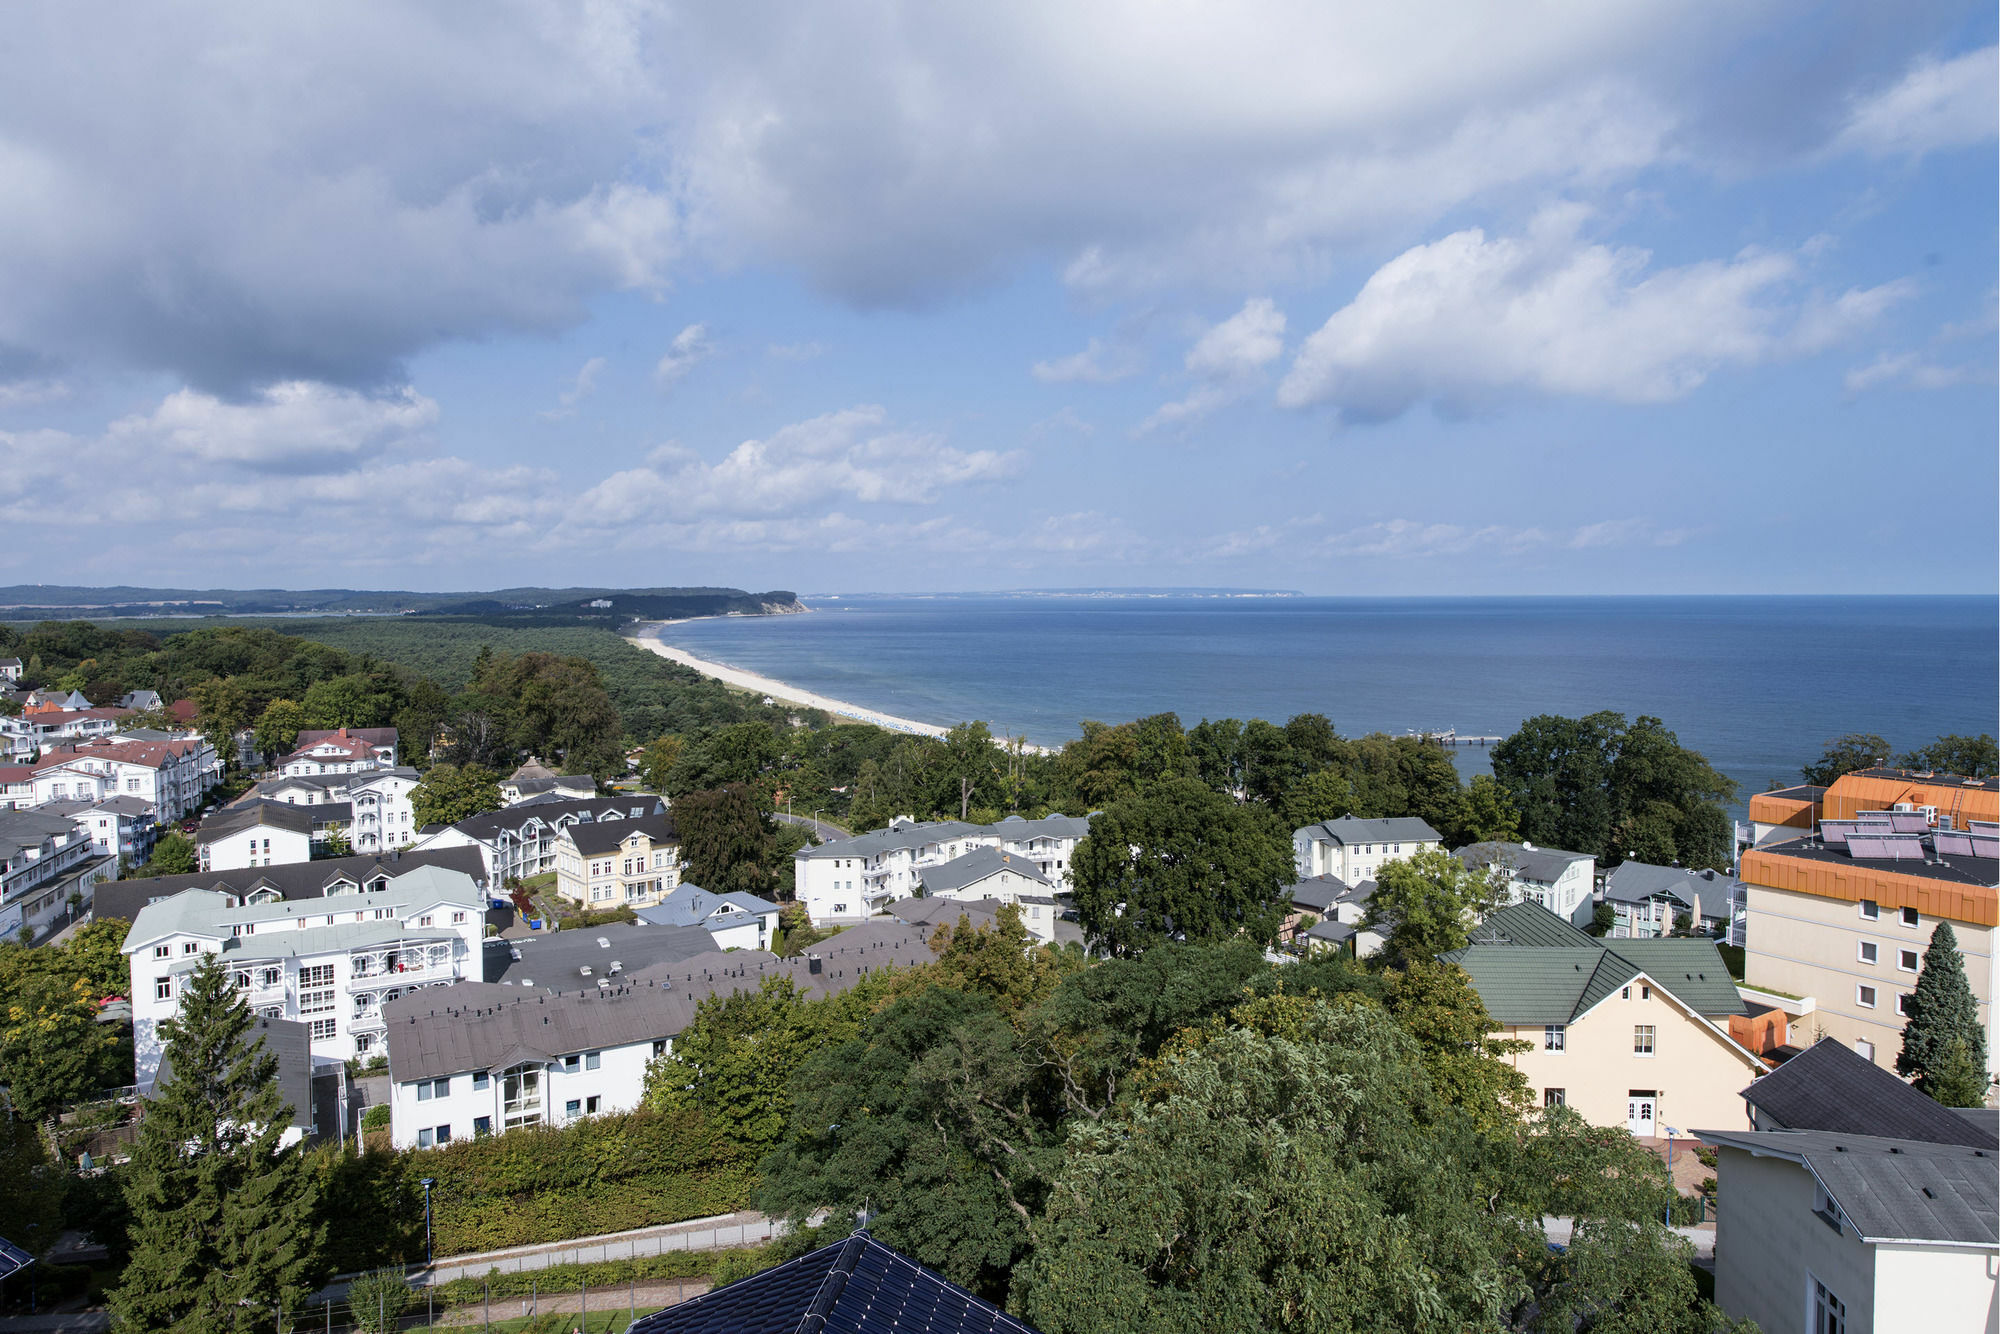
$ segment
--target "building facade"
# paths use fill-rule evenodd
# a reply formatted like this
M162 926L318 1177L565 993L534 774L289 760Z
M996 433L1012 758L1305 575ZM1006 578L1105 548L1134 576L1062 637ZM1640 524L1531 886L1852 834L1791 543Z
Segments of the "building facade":
M621 906L637 907L654 905L680 885L680 849L670 813L575 824L563 828L556 838L556 893L592 911Z
M397 731L393 728L340 728L332 731L306 731L300 733L294 750L280 759L276 767L281 775L289 777L352 773L378 768L396 768L398 748Z
M1034 866L1056 894L1067 892L1075 845L1088 834L1089 817L1056 816L1034 821L1013 817L989 826L953 821L927 823L900 818L884 829L800 850L795 854L795 892L815 925L854 922L882 913L889 904L920 892L924 872L983 848L1004 852Z
M1457 850L1455 854L1468 868L1500 876L1507 904L1530 903L1543 907L1579 926L1588 924L1594 914L1595 857L1587 854L1535 847L1532 843L1484 842Z
M315 809L278 802L260 800L224 809L206 818L194 836L201 869L207 871L231 870L308 862L312 859Z
M561 800L547 800L473 816L454 825L424 831L413 846L419 850L458 847L478 849L486 863L490 881L497 885L555 871L558 839L563 830L575 824L630 819L663 813L667 807L659 797L647 794L621 794L616 796Z
M1295 871L1301 880L1330 875L1352 886L1373 878L1384 862L1406 858L1420 849L1441 847L1441 836L1423 820L1411 817L1387 819L1360 819L1350 815L1295 830L1293 836Z
M366 1058L380 1050L386 1028L384 1005L411 991L481 977L485 898L473 878L461 872L425 865L391 877L379 877L321 897L285 899L251 890L245 903L217 890L189 889L140 908L123 943L131 978L136 1066L140 1087L151 1088L162 1054L157 1024L176 1012L187 975L208 956L219 956L254 1013L309 1024L313 1055L335 1059Z
M1994 1027L1996 927L2000 927L2000 826L1984 818L1988 810L2000 815L2000 782L1874 770L1845 776L1829 788L1807 835L1746 850L1738 867L1746 898L1745 979L1749 985L1814 1000L1814 1023L1872 1061L1892 1070L1901 1048L1902 1008L1914 990L1924 953L1940 921L1951 923L1987 1036L1989 1079L1997 1068Z

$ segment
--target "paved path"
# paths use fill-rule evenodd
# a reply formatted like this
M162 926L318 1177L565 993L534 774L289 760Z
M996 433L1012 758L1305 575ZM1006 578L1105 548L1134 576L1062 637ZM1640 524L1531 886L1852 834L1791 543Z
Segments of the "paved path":
M1693 1244L1696 1262L1708 1266L1713 1265L1716 1232L1713 1222L1701 1225L1673 1227L1675 1232ZM1574 1220L1569 1218L1550 1217L1544 1219L1544 1233L1552 1244L1568 1246L1574 1229Z
M10 1334L18 1331L22 1334L102 1334L110 1328L109 1312L97 1310L66 1313L0 1317L0 1330Z
M813 829L824 844L848 839L852 836L849 832L824 819L815 820L812 816L773 812L773 818L777 821Z

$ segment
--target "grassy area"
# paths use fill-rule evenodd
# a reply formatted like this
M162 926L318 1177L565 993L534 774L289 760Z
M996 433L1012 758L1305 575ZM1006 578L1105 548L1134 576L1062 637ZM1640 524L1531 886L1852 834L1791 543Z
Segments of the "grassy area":
M502 1334L569 1334L577 1329L589 1334L623 1334L633 1319L629 1308L584 1314L557 1311L485 1322L482 1307L447 1314L439 1323L429 1326L420 1324L407 1327L404 1334L431 1334L462 1334L470 1327ZM517 1309L519 1299L507 1299L502 1305L508 1309ZM656 1309L642 1304L636 1315L649 1315Z

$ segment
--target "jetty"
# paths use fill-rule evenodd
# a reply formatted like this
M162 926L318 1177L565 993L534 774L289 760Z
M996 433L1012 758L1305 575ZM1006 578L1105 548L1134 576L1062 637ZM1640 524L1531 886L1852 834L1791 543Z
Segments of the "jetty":
M1455 728L1439 729L1407 729L1405 735L1432 742L1445 747L1490 747L1505 739L1501 736L1484 736L1458 733Z

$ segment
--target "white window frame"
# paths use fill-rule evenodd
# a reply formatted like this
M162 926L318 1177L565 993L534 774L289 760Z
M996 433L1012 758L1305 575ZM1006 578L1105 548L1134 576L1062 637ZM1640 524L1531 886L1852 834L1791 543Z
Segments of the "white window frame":
M1905 906L1899 910L1899 920L1902 926L1912 929L1918 929L1921 925L1921 914L1915 907Z
M1879 963L1879 947L1877 941L1864 941L1857 942L1857 963L1873 966Z
M1897 966L1899 971L1914 974L1920 972L1921 960L1918 950L1907 948L1899 948ZM1903 961L1905 957L1913 961L1907 964Z
M1878 991L1876 987L1865 984L1857 984L1856 991L1856 1004L1862 1008L1873 1009L1878 1008Z
M1657 1024L1634 1025L1634 1044L1633 1055L1640 1058L1653 1058L1657 1053Z
M1870 899L1862 899L1857 902L1857 913L1864 921L1880 921L1880 906L1878 901Z
M1545 1027L1543 1051L1547 1052L1562 1053L1566 1050L1566 1024L1547 1024Z

